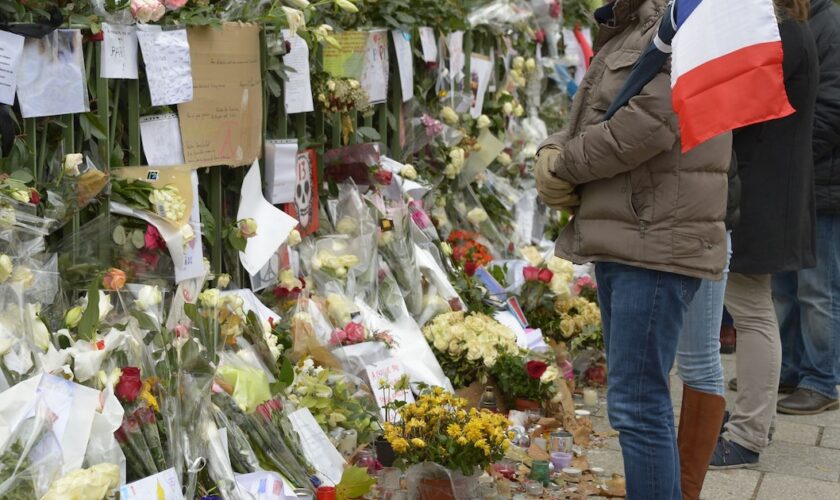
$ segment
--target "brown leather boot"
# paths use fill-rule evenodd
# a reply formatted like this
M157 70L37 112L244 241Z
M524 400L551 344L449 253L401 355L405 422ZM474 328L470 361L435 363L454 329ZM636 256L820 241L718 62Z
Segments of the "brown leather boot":
M736 329L730 325L722 325L720 331L720 345L721 343L720 352L722 354L733 354L736 350Z
M683 500L699 500L706 473L718 439L726 405L726 401L724 397L718 395L701 392L684 385L684 388L678 433L678 443L680 459L682 495Z

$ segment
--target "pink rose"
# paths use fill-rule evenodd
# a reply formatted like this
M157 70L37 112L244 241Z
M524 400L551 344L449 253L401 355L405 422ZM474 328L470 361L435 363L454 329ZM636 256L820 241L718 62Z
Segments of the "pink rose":
M523 270L523 276L526 281L535 281L539 279L540 268L533 266L526 266Z
M151 224L147 226L144 236L145 249L152 250L164 249L166 245L165 241L156 227Z
M169 10L177 10L183 7L187 2L187 0L164 0L165 7Z
M363 342L365 339L365 331L363 326L358 323L352 322L344 328L346 333L348 342L354 344Z
M159 0L132 0L130 7L131 13L138 22L145 23L158 21L165 13L166 9L163 3Z
M415 208L417 209L412 209L411 216L412 219L419 229L425 229L431 225L431 221L425 211L421 208Z
M331 334L330 343L337 346L341 345L347 340L348 336L345 330L339 329L335 329Z
M546 268L544 268L539 271L538 278L541 281L545 283L549 283L551 282L554 275L552 271Z

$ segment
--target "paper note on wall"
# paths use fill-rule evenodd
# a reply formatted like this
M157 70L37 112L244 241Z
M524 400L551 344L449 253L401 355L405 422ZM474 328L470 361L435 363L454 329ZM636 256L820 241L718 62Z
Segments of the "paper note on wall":
M180 262L175 262L175 279L176 283L202 276L205 272L204 267L204 258L202 242L202 227L200 218L199 189L198 175L196 171L192 171L191 176L193 201L192 202L192 211L189 219L189 223L193 230L194 238L184 246L184 259Z
M101 64L100 73L100 78L119 79L138 79L138 43L136 27L132 25L123 25L102 23L103 40L100 45Z
M146 159L146 163L150 166L161 166L180 165L184 163L184 159L179 124L178 117L173 113L140 117L140 130L143 149Z
M453 83L461 75L465 66L465 56L463 48L464 32L462 31L456 31L448 35L447 41L447 45L449 53L450 65L450 72Z
M371 103L381 103L387 101L387 95L389 75L389 55L387 43L388 37L388 31L384 30L377 30L369 33L365 49L365 61L361 81L362 87L368 92L369 98Z
M307 408L303 408L288 415L293 428L299 436L302 449L306 459L310 462L315 469L318 476L328 485L336 485L341 479L346 461L333 445Z
M482 113L485 96L491 78L493 67L492 61L484 55L476 54L472 54L471 58L470 77L470 82L471 102L470 113L472 117L477 119Z
M184 154L186 163L195 166L208 166L221 165L238 166L249 165L259 158L262 150L262 77L260 69L260 51L259 26L253 24L225 23L222 28L206 26L189 28L188 33L193 69L194 93L192 101L178 106Z
M193 100L193 79L190 50L186 29L179 29L163 31L160 26L144 25L138 25L137 34L144 61L152 105L157 106L179 104Z
M395 358L391 358L376 363L366 368L369 382L380 408L383 421L386 417L385 405L396 401L404 401L409 404L414 402L414 398L410 389L395 391L393 388L402 377L406 375L405 369L401 361ZM393 389L387 390L379 389L381 380L386 382ZM397 416L395 411L392 410L387 413L391 422L395 422Z
M296 70L287 73L288 81L284 82L284 99L286 114L293 114L314 111L313 97L310 77L309 50L305 40L297 35L290 37L288 30L283 30L283 38L289 40L291 47L290 52L283 57L283 64Z
M329 45L324 48L324 70L333 76L356 79L367 92L372 103L383 102L387 99L387 92L389 60L386 30L378 30L370 32L350 31L336 34L335 36L340 45L340 49Z
M12 105L14 102L17 85L17 71L18 65L24 44L25 37L5 31L0 31L0 103Z
M17 92L23 118L29 118L67 114L82 113L89 111L81 32L77 30L56 30L42 38L26 38L17 71Z
M248 240L245 252L239 252L240 260L247 271L252 275L257 274L287 239L292 230L298 225L298 221L272 205L263 196L259 162L255 162L245 177L240 192L241 196L237 220L252 218L257 222L257 234Z
M162 500L182 500L183 496L179 479L175 469L171 468L157 474L145 478L136 482L125 485L120 488L120 496L121 500L147 500L151 499Z
M411 42L411 33L394 29L392 33L399 70L403 103L411 100L414 96L414 87L413 82L414 78L413 61L413 56Z
M437 62L438 55L437 46L437 42L433 28L429 27L420 27L419 32L424 61L424 62L431 63Z
M296 178L296 172L295 168L298 151L297 139L289 140L270 140L265 143L265 168L266 178L265 189L266 199L272 204L280 204L292 202L295 198Z

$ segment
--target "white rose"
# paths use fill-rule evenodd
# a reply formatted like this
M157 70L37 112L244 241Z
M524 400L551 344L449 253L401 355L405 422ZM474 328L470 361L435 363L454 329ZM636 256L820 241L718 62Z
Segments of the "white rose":
M512 160L509 154L505 152L503 152L498 155L497 160L498 163L503 166L507 166L511 164Z
M525 65L525 61L524 57L521 56L517 56L513 59L512 64L512 68L515 70L521 70L524 66Z
M525 62L525 69L528 73L533 72L536 68L536 62L534 58L528 58Z
M292 247L296 246L301 243L302 239L300 232L296 229L291 231L287 240L287 244Z
M12 198L22 203L30 203L30 191L26 190L19 189L12 192L11 195Z
M447 106L442 109L440 114L441 118L446 124L451 125L456 125L459 121L459 117L453 108Z
M540 378L541 383L548 383L552 382L557 379L560 373L557 367L553 365L549 365L545 371Z
M502 108L502 110L505 115L509 115L513 114L513 104L510 102L505 102Z
M353 234L357 231L358 227L356 220L349 216L345 216L340 219L338 223L336 228L339 233L349 235Z
M182 244L186 246L195 239L195 234L194 230L190 224L183 224L180 229L180 233L182 240Z
M32 272L28 267L22 266L16 266L12 273L11 280L14 282L20 282L25 289L31 287L34 281L34 276Z
M400 171L400 175L404 178L410 180L415 180L418 175L416 170L414 166L410 164L406 164Z
M467 218L470 223L474 225L479 225L483 222L487 221L489 217L486 211L481 208L477 207L470 210L467 215Z
M514 109L513 112L514 116L519 117L523 116L524 114L524 109L522 105L521 104L517 104Z
M6 282L11 275L13 270L13 263L11 258L7 254L2 254L0 257L0 283Z
M162 302L162 294L160 288L157 286L144 285L138 292L138 299L135 300L135 305L139 308L145 310L149 310L158 305Z
M220 300L221 295L219 289L208 289L200 293L198 299L199 303L204 307L208 307L213 308L218 307Z
M455 168L460 169L463 165L465 161L465 151L460 148L454 148L450 151L449 155L451 163Z
M488 116L482 114L477 120L476 125L478 129L483 129L488 128L491 124L492 123Z
M216 280L218 288L223 289L228 287L231 281L231 277L228 273L223 273L218 276Z

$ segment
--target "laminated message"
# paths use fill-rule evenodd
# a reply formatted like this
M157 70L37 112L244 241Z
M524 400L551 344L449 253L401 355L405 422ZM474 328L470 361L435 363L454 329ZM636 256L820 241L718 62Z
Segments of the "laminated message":
M387 44L387 30L377 30L372 32L352 31L343 32L334 35L341 47L326 46L324 50L324 70L333 76L357 79L368 94L371 103L384 102L387 98L389 58Z
M185 162L193 166L212 166L219 165L238 166L249 165L260 157L262 146L262 80L260 68L260 49L259 28L256 24L224 23L221 28L206 26L189 28L188 34L193 70L193 98L190 102L179 105L178 109Z
M380 407L383 420L387 419L385 408L387 405L396 401L403 401L410 404L414 402L414 398L410 388L397 390L392 389L399 380L406 375L405 369L401 361L395 358L390 358L376 363L366 368L367 373L370 385L375 395L377 403ZM396 421L397 417L397 412L390 410L387 415L392 423ZM383 390L379 387L385 383L391 388Z

